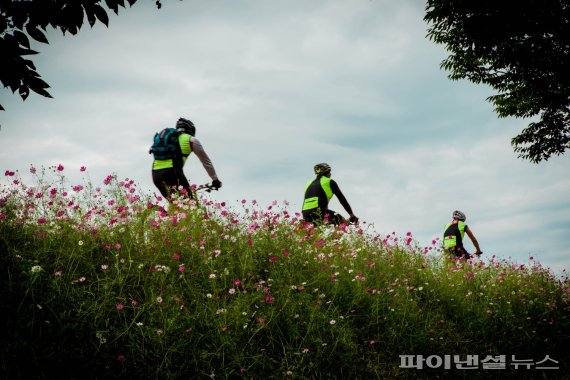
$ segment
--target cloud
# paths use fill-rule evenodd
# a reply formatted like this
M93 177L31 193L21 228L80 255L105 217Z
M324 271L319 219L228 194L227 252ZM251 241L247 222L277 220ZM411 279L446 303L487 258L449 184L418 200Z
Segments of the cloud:
M136 180L145 191L155 192L150 176L151 156L147 155L153 134L184 116L196 122L198 135L225 186L211 197L227 200L255 199L263 204L287 199L292 211L299 211L305 183L313 176L312 167L317 162L330 162L334 176L357 215L383 233L411 231L423 244L440 235L454 208L465 211L484 251L525 262L530 252L555 268L570 267L567 247L570 242L568 219L568 157L556 157L546 164L535 165L516 159L509 140L527 124L528 120L498 119L485 99L493 93L485 86L449 81L439 65L446 51L425 38L427 26L423 22L423 6L414 1L317 1L263 2L169 2L158 11L151 2L140 2L110 19L109 29L99 24L72 37L50 32L50 46L38 46L37 66L55 98L46 99L33 95L24 103L3 91L1 103L7 108L0 132L0 167L26 172L30 163L37 166L64 163L74 181L80 180L79 165L87 166L95 183L113 172ZM191 156L185 171L194 184L210 181L197 159ZM344 212L335 198L330 207Z

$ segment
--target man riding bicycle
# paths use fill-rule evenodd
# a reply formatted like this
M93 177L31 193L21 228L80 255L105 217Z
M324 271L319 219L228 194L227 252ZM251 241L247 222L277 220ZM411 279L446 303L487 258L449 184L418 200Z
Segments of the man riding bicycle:
M306 186L302 211L303 219L307 222L315 224L320 224L326 220L334 225L347 224L347 221L339 214L332 210L328 209L328 205L334 194L337 196L341 204L350 216L349 223L357 223L358 219L354 214L348 202L342 193L337 183L331 179L331 167L326 163L319 163L314 166L314 171L316 175L315 179L309 181Z
M184 118L179 118L176 124L176 130L180 133L178 139L177 156L172 159L155 159L153 163L152 172L153 182L164 198L168 198L173 190L181 186L188 197L192 198L192 194L190 185L183 171L183 167L189 155L193 152L198 157L207 173L212 180L211 188L217 189L221 188L222 184L217 175L213 165L209 157L206 153L199 140L195 137L196 133L196 128L193 122Z
M475 255L480 256L482 253L478 242L470 228L465 223L466 217L463 212L457 210L452 213L453 220L445 226L443 240L443 247L446 255L452 258L454 256L458 258L470 258L474 256L467 252L463 245L464 235L466 232L476 249Z

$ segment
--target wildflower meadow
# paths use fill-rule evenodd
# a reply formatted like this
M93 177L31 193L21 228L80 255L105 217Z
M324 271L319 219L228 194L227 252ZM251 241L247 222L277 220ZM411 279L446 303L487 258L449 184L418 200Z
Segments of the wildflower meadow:
M30 168L28 185L19 172L5 170L0 189L0 312L5 323L0 334L0 370L6 379L110 379L387 379L476 378L559 379L570 378L570 281L566 275L555 275L532 258L523 265L492 256L481 260L452 260L443 256L438 238L425 247L415 241L411 231L379 233L366 224L334 227L305 224L300 215L284 201L265 205L246 199L230 204L205 193L197 193L197 202L186 197L174 198L171 204L151 194L144 194L133 180L111 174L99 184L92 183L85 167L69 169L60 165L48 168ZM85 176L81 183L68 183L66 172L77 171Z

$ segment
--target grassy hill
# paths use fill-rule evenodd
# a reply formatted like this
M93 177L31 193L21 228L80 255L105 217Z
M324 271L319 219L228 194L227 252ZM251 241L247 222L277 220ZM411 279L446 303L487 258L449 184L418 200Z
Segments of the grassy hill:
M427 247L418 246L410 233L382 235L365 226L317 227L304 224L286 203L264 206L245 200L234 206L202 198L199 204L180 198L165 212L152 197L141 194L131 179L119 180L111 175L98 187L87 180L79 185L67 184L62 167L33 170L34 183L26 186L17 173L6 171L0 191L0 312L6 322L0 336L1 370L7 379L27 378L64 379L106 378L223 379L390 379L473 378L564 379L570 371L570 280L557 277L534 260L522 266L495 257L482 261L453 261L442 256L437 240Z

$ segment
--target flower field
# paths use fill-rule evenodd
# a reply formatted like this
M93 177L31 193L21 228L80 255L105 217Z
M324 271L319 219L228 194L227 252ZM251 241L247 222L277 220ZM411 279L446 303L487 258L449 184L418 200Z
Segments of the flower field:
M365 224L339 227L305 225L285 201L262 206L249 199L232 205L201 196L199 201L177 198L166 211L164 201L140 192L135 181L110 175L99 185L92 184L84 167L77 169L86 175L81 184L68 183L63 165L44 169L29 168L34 182L26 185L18 172L5 171L0 188L0 312L6 322L0 335L1 371L7 379L137 378L184 379L394 379L471 378L564 379L570 371L570 279L554 275L531 258L524 266L494 257L479 261L453 261L442 256L437 239L428 246L420 246L410 233L378 233Z

